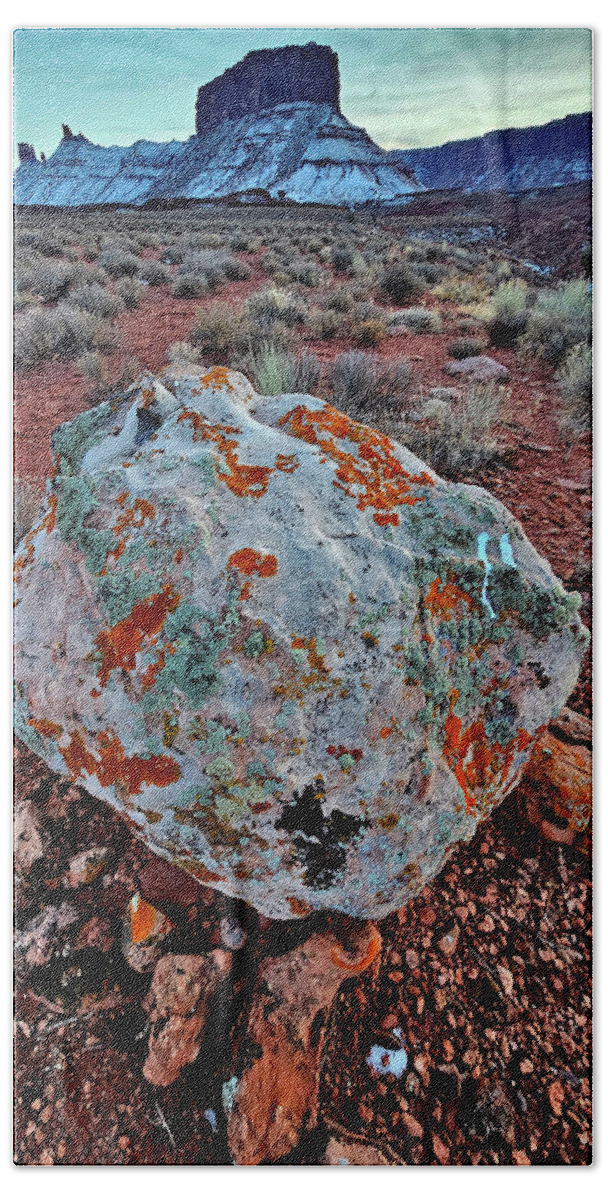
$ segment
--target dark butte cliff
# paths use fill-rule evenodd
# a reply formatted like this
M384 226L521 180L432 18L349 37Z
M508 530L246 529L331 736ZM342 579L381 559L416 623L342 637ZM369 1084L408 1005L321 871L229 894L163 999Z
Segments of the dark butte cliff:
M311 42L303 46L290 46L274 49L264 49L248 53L242 61L199 89L196 106L196 134L204 137L224 120L240 118L283 103L306 101L316 104L330 104L339 112L340 83L338 57L330 47Z

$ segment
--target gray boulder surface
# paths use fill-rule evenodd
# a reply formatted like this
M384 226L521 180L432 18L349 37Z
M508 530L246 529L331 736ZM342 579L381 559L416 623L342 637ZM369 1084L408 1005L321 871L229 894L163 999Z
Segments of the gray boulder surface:
M53 433L55 468L47 487L47 513L16 550L16 732L44 761L123 813L132 828L155 852L222 892L245 900L269 917L285 919L332 907L357 917L380 917L406 903L440 870L457 841L470 839L478 824L515 785L539 735L561 708L577 680L586 635L578 616L579 597L567 594L504 505L481 488L445 482L404 447L308 395L257 396L243 375L216 367L194 376L143 379L121 398L85 412Z

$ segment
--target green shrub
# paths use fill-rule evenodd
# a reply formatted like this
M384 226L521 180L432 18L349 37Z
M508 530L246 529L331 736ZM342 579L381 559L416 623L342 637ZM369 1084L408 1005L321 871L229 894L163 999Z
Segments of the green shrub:
M393 303L401 305L421 294L424 289L420 280L407 262L402 260L389 267L382 275L380 281L380 289Z
M33 307L16 317L14 336L14 360L16 370L26 370L52 358L67 360L75 358L86 350L110 344L109 330L99 317L61 302L56 308L48 309Z
M396 312L391 316L389 324L391 328L402 326L414 333L421 334L430 334L440 332L442 328L441 315L435 310L422 307L413 307Z
M448 343L447 348L447 352L450 357L457 360L464 360L471 357L476 357L480 355L485 347L483 340L476 338L471 338L461 337Z
M159 261L154 259L147 259L143 261L139 271L139 278L150 286L155 287L168 283L171 277L168 269L166 265Z
M98 259L98 265L112 277L117 278L124 276L135 276L138 272L141 264L139 258L121 245L107 245L100 253Z
M335 271L341 273L346 273L352 268L353 262L353 252L349 247L343 246L334 246L330 252L329 259Z
M117 291L126 308L133 309L138 308L144 288L143 284L137 279L129 277L122 277L117 284Z
M36 254L29 256L17 256L15 263L15 288L17 292L30 294L48 303L54 302L66 295L70 287L78 278L78 269L66 262L51 261Z
M592 349L587 343L580 343L572 348L568 353L561 368L558 372L558 381L561 403L561 424L566 430L579 434L587 432L591 426L592 378Z
M248 343L249 329L241 311L236 310L226 303L216 302L207 310L197 309L195 323L190 332L189 337L191 344L205 356L220 359L224 359L233 352L246 349Z
M121 297L110 292L99 284L91 282L69 292L69 301L70 305L103 318L109 318L114 316L124 307Z
M346 321L344 314L336 312L331 309L316 310L311 313L309 318L308 326L312 339L326 340L330 340L343 334L345 329Z
M306 351L299 354L290 353L278 347L271 342L266 342L250 353L243 369L249 374L258 394L273 396L292 393L301 393L310 394L316 389L320 375L320 363L315 355Z
M264 329L270 330L274 325L282 324L288 327L303 323L307 315L304 306L292 293L279 290L275 288L269 288L250 294L245 303L246 311L251 320Z
M556 365L562 362L570 349L579 344L589 342L591 335L592 303L590 285L585 278L571 280L554 289L544 289L538 293L536 304L530 311L526 332L521 345L532 354Z

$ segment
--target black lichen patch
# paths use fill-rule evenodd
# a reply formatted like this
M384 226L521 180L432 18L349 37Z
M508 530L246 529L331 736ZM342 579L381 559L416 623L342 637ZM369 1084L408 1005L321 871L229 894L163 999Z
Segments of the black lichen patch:
M344 868L348 844L359 833L366 823L363 819L334 810L326 817L323 812L322 803L325 796L323 776L317 776L313 782L305 787L300 794L294 790L293 799L284 804L280 820L275 827L294 834L293 842L299 858L305 866L305 881L309 886L318 890L325 890L331 887Z

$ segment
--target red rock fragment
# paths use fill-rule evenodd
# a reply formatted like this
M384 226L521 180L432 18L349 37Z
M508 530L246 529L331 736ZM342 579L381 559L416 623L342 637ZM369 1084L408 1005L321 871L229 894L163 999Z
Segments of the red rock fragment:
M331 933L315 934L308 941L282 956L266 960L259 969L247 1032L248 1045L255 1048L254 1060L247 1052L248 1065L238 1084L228 1123L228 1142L235 1162L241 1166L280 1159L296 1145L301 1135L315 1127L318 1110L319 1074L327 1015L340 984L351 975L359 973L380 950L381 938L375 926L368 922L354 936L355 945L346 952Z
M199 1053L201 1036L212 999L221 981L230 970L231 956L224 951L214 951L204 956L186 955L165 955L157 963L145 1006L149 1013L152 1027L149 1038L148 1053L143 1069L144 1077L155 1086L167 1087L175 1081L184 1066L194 1061Z

